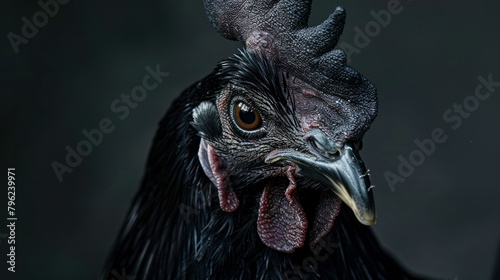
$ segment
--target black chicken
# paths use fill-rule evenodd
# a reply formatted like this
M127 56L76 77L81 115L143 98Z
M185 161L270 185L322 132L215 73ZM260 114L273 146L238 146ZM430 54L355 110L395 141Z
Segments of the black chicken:
M113 279L117 271L124 271L138 279L406 279L413 278L382 250L369 227L375 220L374 202L368 173L359 157L362 137L375 117L377 110L376 89L368 80L346 64L346 57L343 51L334 48L343 29L346 13L340 7L323 23L315 27L306 26L312 1L302 0L261 1L239 0L205 0L205 7L212 23L224 37L245 43L246 47L238 54L219 63L212 73L186 90L174 103L160 124L150 155L145 176L104 273L101 279Z

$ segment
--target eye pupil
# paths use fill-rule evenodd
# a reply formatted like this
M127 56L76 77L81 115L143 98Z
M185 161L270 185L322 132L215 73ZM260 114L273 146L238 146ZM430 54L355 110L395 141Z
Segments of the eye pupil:
M262 121L259 113L255 111L249 106L243 102L238 102L234 108L234 119L236 123L241 129L250 131L260 128Z
M243 103L239 103L238 106L240 106L239 116L242 122L249 125L255 122L256 118L256 114L247 106Z

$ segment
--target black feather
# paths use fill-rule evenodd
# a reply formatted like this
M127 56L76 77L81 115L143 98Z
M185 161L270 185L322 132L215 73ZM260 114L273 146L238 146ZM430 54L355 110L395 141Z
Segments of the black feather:
M200 136L208 140L213 141L218 141L222 135L222 125L220 119L219 114L216 107L213 103L207 102L203 102L193 110L193 120L191 123L194 128L199 132Z

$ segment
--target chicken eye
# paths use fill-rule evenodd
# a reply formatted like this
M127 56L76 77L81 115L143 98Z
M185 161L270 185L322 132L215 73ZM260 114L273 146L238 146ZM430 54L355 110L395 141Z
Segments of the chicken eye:
M234 118L236 123L241 129L249 131L254 130L260 128L262 124L262 120L260 114L249 107L246 103L242 102L237 102L234 107Z

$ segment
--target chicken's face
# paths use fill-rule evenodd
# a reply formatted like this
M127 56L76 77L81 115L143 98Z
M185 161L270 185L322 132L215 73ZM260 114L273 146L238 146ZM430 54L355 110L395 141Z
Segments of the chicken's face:
M258 207L257 224L258 235L264 244L277 251L291 252L307 243L312 247L332 229L335 218L339 212L342 201L351 208L360 222L369 226L375 219L373 196L370 190L369 176L357 152L361 145L361 139L374 117L377 103L372 100L347 100L331 93L318 91L299 78L274 64L272 60L257 51L244 51L240 54L219 64L216 76L221 85L215 94L214 102L202 102L193 112L193 125L201 137L198 156L205 173L217 189L220 206L225 212L232 212L241 207ZM251 200L255 203L240 203Z

